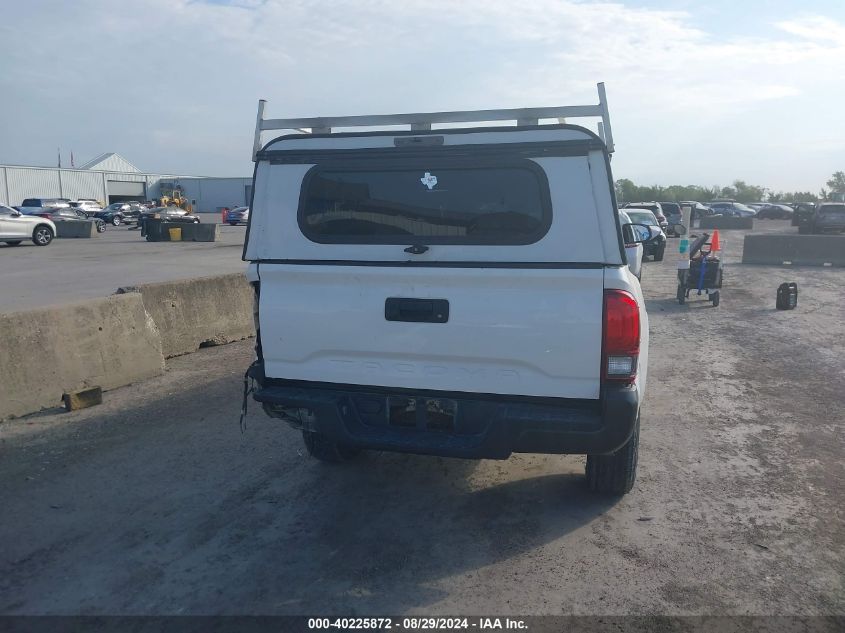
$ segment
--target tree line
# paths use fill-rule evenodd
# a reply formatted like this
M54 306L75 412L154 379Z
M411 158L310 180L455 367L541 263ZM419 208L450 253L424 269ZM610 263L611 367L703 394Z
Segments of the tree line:
M845 193L845 172L838 171L826 182L827 188L815 193L808 191L798 191L792 192L776 191L765 187L749 184L741 180L736 180L729 186L672 185L668 186L653 185L649 186L640 186L628 179L620 179L615 182L617 200L622 203L644 201L696 201L705 202L716 199L732 199L742 203L766 201L771 202L814 202L827 199L832 192Z

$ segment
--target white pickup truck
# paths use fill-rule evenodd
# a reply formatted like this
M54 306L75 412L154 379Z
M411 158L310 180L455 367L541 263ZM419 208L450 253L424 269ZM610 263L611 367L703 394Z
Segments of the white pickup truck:
M260 101L255 143L255 176L244 256L256 296L257 359L247 373L257 384L254 396L268 414L301 429L308 452L324 461L343 461L366 449L457 457L506 459L511 453L587 454L586 477L591 490L620 495L631 489L636 473L641 405L645 391L648 350L648 322L639 282L628 268L623 237L616 206L609 159L612 141L603 85L599 84L599 105L512 110L302 119L264 120ZM573 124L542 124L544 118L601 116L600 135ZM516 120L515 126L432 129L432 124ZM273 140L261 147L263 130L311 128ZM365 125L369 131L336 132Z

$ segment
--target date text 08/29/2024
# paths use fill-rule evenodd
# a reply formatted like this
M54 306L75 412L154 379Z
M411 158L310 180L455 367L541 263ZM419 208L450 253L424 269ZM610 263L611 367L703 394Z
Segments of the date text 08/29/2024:
M366 618L308 618L308 630L315 630L416 630L527 630L527 623L522 619L514 618L482 617L471 618L455 617L407 617L402 619L372 617Z

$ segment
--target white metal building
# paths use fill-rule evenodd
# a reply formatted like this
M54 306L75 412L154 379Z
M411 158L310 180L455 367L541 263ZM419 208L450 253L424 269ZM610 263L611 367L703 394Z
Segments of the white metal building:
M11 165L0 165L0 203L12 206L20 205L25 198L66 198L72 200L83 198L95 199L104 204L122 201L154 199L160 197L162 187L181 186L185 196L192 202L194 210L201 212L218 212L224 207L247 205L250 199L252 179L248 177L226 178L144 173L120 155L113 153L106 153L77 168L34 167Z

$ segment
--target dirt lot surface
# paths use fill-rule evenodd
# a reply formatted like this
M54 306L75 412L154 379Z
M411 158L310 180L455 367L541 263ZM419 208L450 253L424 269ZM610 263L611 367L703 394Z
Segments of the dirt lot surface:
M469 461L375 453L339 467L322 465L305 456L298 434L252 407L245 435L237 428L242 372L252 358L249 342L204 350L172 361L165 377L106 393L104 405L81 412L45 414L0 425L0 509L0 613L165 614L810 614L845 614L845 476L842 425L845 415L845 269L740 266L741 232L722 232L728 263L720 308L696 301L682 307L675 302L675 254L662 263L646 263L643 280L651 321L651 352L648 394L643 413L639 477L633 492L620 500L591 496L583 485L584 458L523 455L504 461ZM783 280L799 283L799 309L789 312L775 311L775 289Z

